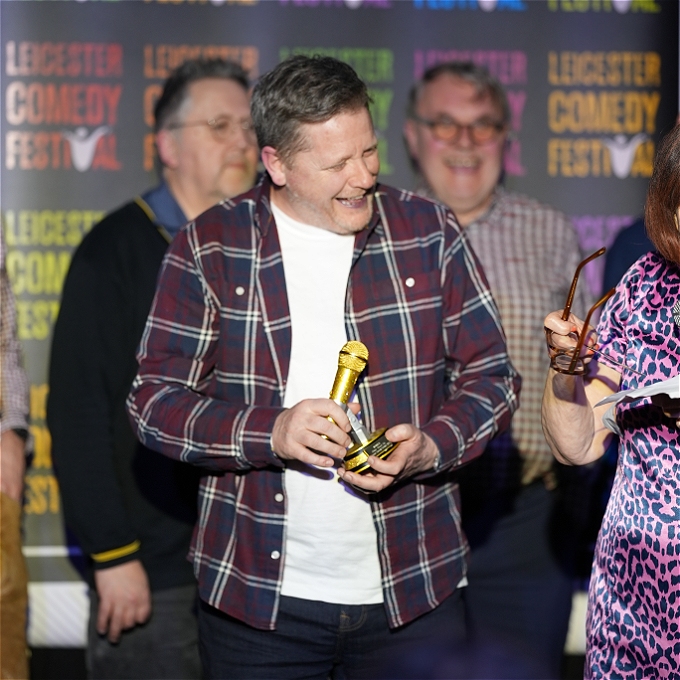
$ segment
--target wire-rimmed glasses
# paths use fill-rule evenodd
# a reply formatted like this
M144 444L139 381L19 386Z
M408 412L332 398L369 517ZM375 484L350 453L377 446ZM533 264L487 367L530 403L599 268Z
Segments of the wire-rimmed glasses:
M594 311L608 300L615 291L614 287L599 299L589 310L586 317L580 334L573 332L569 334L571 338L577 340L575 347L571 348L565 348L557 347L553 342L553 331L546 328L545 333L551 358L551 367L558 372L571 375L581 375L585 373L586 364L581 354L586 338L589 333L589 323ZM561 318L565 321L569 318L577 284L580 273L584 266L606 252L606 248L602 247L591 255L580 262L576 269Z
M239 121L227 116L221 116L216 118L212 118L208 120L177 123L171 123L165 127L170 130L198 126L208 126L216 139L221 142L228 141L240 128L249 140L255 140L254 123L250 120L243 120Z

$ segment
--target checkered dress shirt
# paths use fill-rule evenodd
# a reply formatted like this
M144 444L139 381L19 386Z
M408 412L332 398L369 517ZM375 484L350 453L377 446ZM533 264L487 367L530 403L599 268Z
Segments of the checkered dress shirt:
M160 275L158 290L137 355L141 365L127 404L139 436L147 446L211 470L202 480L197 524L191 550L201 596L208 604L262 630L275 628L285 553L286 511L283 463L271 450L270 439L275 419L281 413L291 345L291 329L281 251L269 203L270 182L266 180L250 192L213 208L185 228L173 241ZM368 429L410 421L433 438L442 455L436 470L374 495L371 504L377 535L385 606L391 627L400 626L435 607L454 591L465 572L466 543L461 532L456 485L448 471L480 454L492 436L507 426L517 405L518 378L508 358L497 311L486 282L452 214L439 204L387 187L378 187L372 223L357 235L347 292L345 317L348 338L362 340L372 354L357 389ZM322 522L323 509L310 508Z
M527 484L542 477L552 468L554 460L543 435L541 420L541 404L546 378L547 362L543 322L546 314L564 306L574 272L582 257L575 230L565 215L532 199L498 188L492 205L485 215L470 224L465 230L470 243L481 262L500 313L511 359L522 378L522 403L513 418L510 430L490 443L488 455L494 457L494 475L503 476L502 461L508 459L508 447L515 447L523 460L522 483ZM591 302L585 279L581 280L577 288L572 311L583 319ZM502 480L495 479L496 486L503 486Z
M28 383L27 377L21 363L21 348L16 331L16 311L14 298L5 264L5 249L4 238L0 233L0 343L1 371L0 424L2 431L13 429L28 430L27 422L29 410Z

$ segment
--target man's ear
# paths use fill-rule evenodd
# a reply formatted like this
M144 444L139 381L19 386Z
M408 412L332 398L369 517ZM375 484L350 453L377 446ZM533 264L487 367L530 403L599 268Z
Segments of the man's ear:
M417 136L416 123L411 119L407 119L404 124L403 129L403 135L410 155L413 159L417 157Z
M274 184L278 186L285 186L287 182L286 177L286 166L284 162L273 147L269 146L262 147L261 154L262 162L270 177Z
M156 146L159 158L163 166L173 169L177 168L179 163L179 149L175 135L169 130L160 130L155 137Z

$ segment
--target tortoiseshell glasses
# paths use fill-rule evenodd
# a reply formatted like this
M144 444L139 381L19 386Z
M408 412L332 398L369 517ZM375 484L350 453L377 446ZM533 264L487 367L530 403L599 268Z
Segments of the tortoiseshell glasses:
M574 348L565 348L557 347L553 342L553 331L546 328L545 333L551 358L551 367L556 371L564 374L577 375L584 375L586 363L581 355L582 350L589 332L589 325L593 312L609 299L616 289L612 288L599 299L588 311L581 333L572 332L569 337L577 341ZM606 252L606 248L602 247L588 257L581 261L576 269L561 318L565 321L569 318L579 276L584 266ZM590 350L597 351L596 348L585 345Z

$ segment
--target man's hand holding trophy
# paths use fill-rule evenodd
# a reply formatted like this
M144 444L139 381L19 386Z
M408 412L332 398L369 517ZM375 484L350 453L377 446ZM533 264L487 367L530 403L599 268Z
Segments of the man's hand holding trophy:
M385 460L399 444L390 441L385 436L386 428L382 428L370 434L348 406L358 378L368 362L369 352L366 346L361 342L352 340L346 343L340 351L338 359L338 367L334 383L329 397L345 410L350 422L351 428L350 434L353 444L348 450L343 461L343 469L359 474L365 474L372 470L368 460L370 455Z

